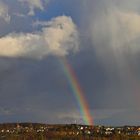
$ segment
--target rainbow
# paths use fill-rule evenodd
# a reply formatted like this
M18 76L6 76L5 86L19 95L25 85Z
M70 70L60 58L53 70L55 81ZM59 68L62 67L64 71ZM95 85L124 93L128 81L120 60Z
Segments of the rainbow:
M81 115L85 124L89 125L93 125L93 119L90 113L89 107L85 97L84 94L84 93L79 83L75 73L72 67L68 62L66 59L67 58L62 57L64 58L57 58L59 59L61 64L62 64L63 70L68 80L70 85L71 85L72 91L78 103L78 107L79 105ZM85 0L84 2L83 0L83 4L86 6ZM46 0L47 2L49 1L47 0Z
M82 88L81 88L76 76L76 75L72 67L68 62L66 59L67 58L60 58L61 64L62 62L63 70L69 82L69 84L70 84L74 95L78 103L79 109L80 107L80 112L83 120L85 124L89 125L93 125L93 120L91 115L90 112L87 101L86 100L84 96L84 94Z

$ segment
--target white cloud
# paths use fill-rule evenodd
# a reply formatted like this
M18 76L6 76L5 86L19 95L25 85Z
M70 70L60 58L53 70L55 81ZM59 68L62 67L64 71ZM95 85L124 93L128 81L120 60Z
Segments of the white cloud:
M88 0L83 4L84 13L82 13L82 23L86 24L85 28L87 32L88 29L89 38L90 37L93 43L94 50L97 52L97 56L98 56L104 59L103 60L107 57L108 57L114 53L120 57L119 55L121 55L118 53L128 51L129 53L134 52L140 51L139 43L140 33L140 12L139 7L140 1L138 0L129 1L127 0L105 0L107 1L101 0L100 1L92 0L94 1Z
M43 10L44 8L43 9L43 4L41 0L18 0L23 3L28 4L30 10L28 14L28 15L32 15L31 16L35 14L34 11L36 9L38 9Z
M106 69L108 69L110 65L115 65L119 69L120 73L122 73L122 69L127 69L123 67L127 67L128 63L127 58L130 54L134 56L140 52L139 42L140 34L140 14L135 10L126 10L128 9L125 4L125 8L119 7L121 6L117 3L121 3L122 2L115 3L114 1L112 2L109 0L107 1L108 2L104 1L98 3L98 8L93 8L93 9L89 15L87 24L89 24L87 27L90 36L93 44L93 48L97 55L100 62L104 64Z
M4 19L7 23L8 22L10 21L10 17L8 13L8 6L2 2L0 0L0 19Z
M139 43L140 31L140 15L134 12L127 12L116 10L112 10L114 11L108 11L108 13L107 14L103 14L95 19L94 20L91 25L93 38L93 42L99 44L100 44L100 49L98 46L97 50L101 52L103 52L103 50L108 48L113 50L114 51L122 51L129 48L131 51L135 52L139 50L140 51Z
M32 33L12 33L6 36L0 38L0 56L11 57L25 57L40 58L49 54L54 55L63 56L68 54L70 50L71 51L76 51L78 48L78 32L75 25L70 17L65 16L62 16L54 18L50 21L45 23L46 25L47 26L43 26L41 31Z

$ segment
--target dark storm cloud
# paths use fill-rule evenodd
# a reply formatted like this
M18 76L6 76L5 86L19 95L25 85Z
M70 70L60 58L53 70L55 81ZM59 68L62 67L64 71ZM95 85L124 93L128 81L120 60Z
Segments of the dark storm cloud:
M140 23L139 6L140 2L137 0L132 1L128 0L120 1L122 0L84 0L71 1L61 0L50 0L50 4L48 8L49 13L41 11L40 14L37 10L33 12L39 13L33 17L28 15L30 9L27 7L21 8L21 3L9 2L4 2L12 8L8 9L15 12L20 11L19 13L10 15L10 24L0 21L0 35L3 36L15 31L16 33L23 32L24 34L32 32L35 28L31 24L42 19L44 20L39 23L44 23L52 16L61 16L64 12L64 14L72 17L72 21L77 25L80 39L80 44L79 51L73 54L70 50L67 55L68 62L71 64L77 76L79 82L83 90L90 107L91 113L95 118L95 124L112 124L119 125L127 123L130 124L137 124L139 120L139 91L140 75L139 50L140 52L139 43L140 32L139 23ZM72 93L71 86L63 72L63 68L55 56L47 56L49 57L44 57L40 60L14 57L16 58L0 58L0 107L0 115L1 121L32 121L58 123L73 123L76 119L79 123L82 117L81 117L76 100ZM20 8L14 10L15 5ZM36 117L32 120L32 116Z
M84 31L88 31L82 33L84 39L86 36L91 39L92 45L93 50L96 56L97 56L95 61L99 62L104 72L106 80L106 85L104 88L102 83L101 86L101 90L97 92L100 96L99 102L101 106L105 105L106 106L121 106L133 108L138 108L139 101L137 99L139 96L139 84L140 79L139 74L135 72L139 69L137 65L134 64L138 62L138 59L136 59L139 55L140 48L139 47L140 28L139 27L140 17L138 7L138 1L118 1L112 0L102 1L104 0L98 1L94 0L94 1L87 0L84 5L85 19L83 16L81 19L83 23ZM99 72L98 75L99 77ZM119 105L118 103L119 100Z
M56 122L60 119L59 116L64 112L67 110L77 110L77 104L74 97L73 96L71 89L63 72L61 65L59 64L57 59L52 57L48 58L41 61L32 60L26 59L18 59L14 58L10 59L6 58L0 58L6 63L12 64L8 66L10 67L5 67L5 69L1 70L0 77L1 77L0 86L0 95L1 101L0 105L3 110L1 116L1 121L8 121L9 116L11 116L13 121L20 120L26 120L26 115L28 116L29 114L29 121L30 119L30 115L35 114L36 118L35 121L47 121L54 122L49 120L56 118ZM6 116L4 120L2 116ZM9 112L9 114L6 113ZM18 116L16 115L19 114Z
M130 125L137 125L135 126L139 125L139 120L140 112L139 110L131 109L133 110L129 109L127 110L123 110L117 111L114 113L110 113L110 112L114 112L110 110L109 109L109 113L108 113L106 114L111 114L110 116L106 118L98 119L96 121L97 124L99 124L112 125L110 124L118 126L127 125L125 124ZM103 112L105 111L100 110ZM111 121L108 121L109 120Z

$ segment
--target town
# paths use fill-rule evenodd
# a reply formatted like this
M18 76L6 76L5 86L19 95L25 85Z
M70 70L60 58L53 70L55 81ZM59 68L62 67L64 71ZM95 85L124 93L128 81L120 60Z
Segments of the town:
M111 140L109 139L116 140L123 140L131 138L134 140L140 140L140 126L123 126L119 127L107 126L92 126L76 124L51 125L35 123L8 123L6 124L0 124L0 140L25 140L48 140L46 139L53 140L58 140L56 139L63 140L93 140L91 139L97 140L101 140L99 139L106 140Z

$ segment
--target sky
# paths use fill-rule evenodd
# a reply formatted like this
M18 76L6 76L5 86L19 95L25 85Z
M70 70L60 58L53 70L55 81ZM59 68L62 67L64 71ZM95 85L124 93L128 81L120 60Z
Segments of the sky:
M55 123L84 123L81 116L77 101L72 92L71 86L64 72L64 68L60 62L60 58L65 58L74 71L87 103L95 125L140 125L140 65L140 25L140 0L62 0L0 0L0 122L30 122Z

